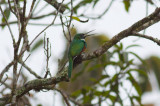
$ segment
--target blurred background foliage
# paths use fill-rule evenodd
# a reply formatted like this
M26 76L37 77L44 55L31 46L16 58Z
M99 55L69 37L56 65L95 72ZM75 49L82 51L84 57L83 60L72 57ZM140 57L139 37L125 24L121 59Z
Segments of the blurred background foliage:
M142 89L143 93L145 92L149 92L152 91L152 87L155 87L150 83L153 83L157 85L158 89L160 89L160 58L156 56L152 56L148 57L148 58L144 60L146 64L145 66L142 64L141 63L138 67L140 68L138 69L145 70L146 70L146 67L149 72L149 76L150 74L154 75L150 77L150 79L147 78L147 77L139 75L139 76L141 80L140 82L139 82ZM152 80L155 79L157 80Z
M129 99L131 104L134 105L138 104L141 105L141 97L143 93L147 92L152 90L152 86L150 80L147 76L148 73L152 73L154 74L159 87L160 87L160 57L152 56L144 60L136 54L132 52L130 48L134 48L140 46L135 44L127 47L124 47L122 43L118 43L118 44L101 56L97 58L90 60L85 61L81 64L74 68L71 80L70 82L64 82L60 83L58 87L64 91L68 95L72 98L81 103L85 105L92 105L97 104L101 105L105 101L109 105L113 106L118 103L123 106L124 105L123 100L127 98L122 98L120 94L122 89ZM74 18L78 21L79 18L99 19L109 10L113 2L117 0L111 0L109 6L105 10L95 17L91 17L85 14L85 12L80 13L79 11L83 8L86 8L88 5L95 9L99 8L95 6L101 1L99 0L79 0L73 8L74 15L78 18ZM108 35L102 34L97 34L94 36L88 37L86 40L87 44L87 48L86 52L91 52L95 50L105 42L106 42L110 39ZM4 5L4 13L6 17L10 24L17 24L17 21L10 21L11 16L11 12L9 8L7 0L1 0L0 5ZM60 59L59 64L59 69L66 62L67 58L69 43L67 42L62 59ZM31 49L31 53L34 53L38 48L42 47L43 43L44 43L43 39L38 39L34 44ZM123 6L124 4L124 8L128 13L133 1L135 0L122 0ZM45 18L51 15L55 15L49 13L44 17L34 18L39 16L33 12L31 20L39 20L45 17ZM63 14L67 16L70 11L69 5L72 3L68 0L66 4L66 10ZM126 81L130 82L133 87L128 91L125 86ZM2 30L6 25L4 17L2 17L0 23ZM71 31L72 39L77 32L78 32L76 28L72 28ZM151 5L155 5L152 0L144 0ZM133 88L137 93L137 95L132 94L131 91ZM24 95L25 101L30 105L28 100ZM39 5L40 0L36 1L36 5ZM13 4L14 6L13 1L11 1L11 5L14 10ZM22 4L25 0L18 0ZM138 59L142 63L136 64ZM23 78L26 78L22 71ZM134 73L137 75L136 77L132 74ZM20 8L23 7L19 5ZM110 72L113 73L114 74L110 74ZM75 2L75 0L72 1Z
M82 64L78 65L73 71L71 81L67 83L63 82L59 84L59 88L61 89L67 94L81 103L87 105L93 105L92 101L94 100L98 100L99 105L104 101L105 101L110 105L114 105L117 103L124 105L122 101L125 98L121 98L120 93L120 89L122 88L126 93L132 105L135 105L134 99L135 100L141 105L141 99L142 91L139 84L138 85L139 80L138 78L134 78L133 73L134 72L138 73L139 75L147 77L146 70L142 70L138 68L138 64L135 64L135 60L137 59L141 61L143 66L145 63L138 55L128 49L133 48L138 46L140 45L131 45L125 48L124 47L122 43L118 43L120 44L114 46L113 50L108 51L100 57L82 62ZM87 48L86 52L92 52L101 45L105 42L106 42L110 39L106 36L108 35L100 34L101 35L96 35L88 37L86 40L87 44ZM130 82L132 84L138 95L134 95L130 94L130 93L124 85L124 84L126 80ZM64 56L60 62L59 66L63 65L67 58L69 44L66 44L66 48L64 54ZM73 38L77 31L75 28L71 29L72 35ZM129 58L132 54L135 58ZM115 74L111 75L109 74L110 72ZM112 67L113 68L108 68L108 67Z

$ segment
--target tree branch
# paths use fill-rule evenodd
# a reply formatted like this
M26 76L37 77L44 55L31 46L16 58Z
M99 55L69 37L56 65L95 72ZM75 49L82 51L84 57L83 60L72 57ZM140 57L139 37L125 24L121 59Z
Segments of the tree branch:
M57 10L59 10L58 12L62 13L63 15L63 13L66 9L66 6L64 4L60 3L59 3L55 0L43 0L45 1L51 5ZM62 7L59 9L60 5Z
M41 79L42 77L36 74L35 71L34 71L29 67L22 61L18 61L21 65L22 63L22 66L26 68L30 73L36 77L36 78Z
M148 39L156 43L158 43L156 44L160 46L160 40L159 40L156 38L154 38L150 36L142 34L135 32L131 33L134 34L131 36L136 36Z
M55 88L54 89L60 93L63 97L65 102L66 102L67 106L71 106L69 102L68 97L62 90Z
M43 89L43 86L55 85L60 82L64 81L68 81L67 76L68 74L66 69L65 71L64 71L60 73L55 77L53 77L45 79L37 79L30 81L23 86L15 90L15 92L13 93L17 100L19 100L17 99L23 96L23 95L27 93L31 90ZM8 96L1 98L0 99L0 106L5 106L3 105L7 104L11 102L12 95L8 95Z
M125 38L125 37L132 36L131 34L134 32L138 32L145 29L154 24L160 21L160 8L157 8L153 13L139 21L134 24L128 28L119 33L112 38L112 39L105 43L99 48L93 52L89 54L83 55L80 56L81 60L80 58L81 61L80 62L84 60L87 60L95 58L102 55L103 54L110 48L121 40Z
M14 65L15 62L13 61L11 62L4 68L0 74L0 83L1 81L1 80L5 72L7 72L12 65Z

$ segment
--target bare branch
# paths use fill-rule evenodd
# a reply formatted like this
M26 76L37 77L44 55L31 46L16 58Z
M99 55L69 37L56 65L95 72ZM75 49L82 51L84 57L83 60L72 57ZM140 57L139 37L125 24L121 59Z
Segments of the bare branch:
M26 59L25 59L21 65L17 78L17 82L18 80L18 79L20 75L22 68L22 67L26 61L30 56L30 54L29 54Z
M66 102L67 106L71 106L69 102L68 97L62 90L55 88L54 89L60 93L63 97L65 102Z
M68 70L64 71L55 77L53 77L45 79L37 79L30 81L23 86L15 90L13 94L16 99L20 98L21 97L25 94L29 92L30 90L34 90L35 88L35 90L40 88L43 89L43 86L55 85L60 82L63 81L68 81L67 76L67 71ZM12 95L8 95L8 96L1 98L0 99L0 106L4 106L6 104L11 103L11 101Z
M8 0L9 8L11 12L15 15L17 14L13 11L10 1L10 0Z
M31 45L40 35L42 33L52 25L53 25L55 21L59 11L61 7L61 5L60 5L56 14L51 24L49 25L45 28L33 39L29 45ZM65 1L63 0L61 4Z
M29 14L26 21L26 26L28 22L32 15L32 11L35 3L36 1L37 0L33 0L32 3Z
M64 6L62 1L62 3L59 3L55 0L43 0L45 1L51 5L57 10L58 10L58 12L62 13L63 15L63 13L66 9L66 8L65 4ZM61 8L58 7L62 6L61 7Z
M73 1L71 0L71 13L69 23L69 25L67 21L67 27L69 34L69 42L71 42L71 34L70 27L72 19L73 11Z
M47 75L50 74L50 76L51 76L49 68L49 60L51 56L51 45L49 41L49 38L47 38L47 42L45 43L46 40L44 36L44 52L46 56L46 64L47 62L46 67L46 73L44 77L45 78L47 78Z
M18 8L17 4L15 0L13 0L14 2L15 7L16 11L16 15L18 22L18 26L19 32L20 34L20 12Z
M5 72L7 72L12 65L14 65L15 62L13 61L9 63L2 71L0 75L0 83L1 81L1 80Z
M103 16L104 16L106 12L108 12L112 5L115 0L111 0L108 6L104 12L99 15L96 16L98 17L90 17L83 14L79 16L82 17L83 17L91 19L99 19Z
M62 25L63 33L66 39L69 41L69 39L68 39L64 29L64 23L62 17L62 15L60 15L61 25Z
M131 36L136 36L148 39L156 43L158 43L156 44L160 46L160 40L159 40L156 38L154 38L150 36L142 34L135 32L131 33L134 34Z
M23 65L23 67L25 67L30 73L36 77L36 78L41 79L43 77L41 77L34 72L36 71L34 71L29 67L22 61L18 61L19 63Z
M102 55L104 53L110 48L118 42L126 37L131 36L132 32L138 32L145 29L159 21L160 21L160 8L157 8L153 13L139 21L134 24L130 27L124 30L116 35L110 40L102 45L102 46L93 52L89 54L83 55L83 56L81 55L82 60L87 60L95 58Z

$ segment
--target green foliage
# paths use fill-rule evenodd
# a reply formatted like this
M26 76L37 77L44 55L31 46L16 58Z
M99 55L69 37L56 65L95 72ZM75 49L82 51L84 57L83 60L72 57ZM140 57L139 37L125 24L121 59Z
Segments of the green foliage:
M74 12L77 13L77 11L79 8L84 6L93 2L95 0L83 0L79 2L73 9Z
M7 20L8 21L10 14L10 12L9 8L7 8L4 10L4 14ZM1 22L4 23L6 23L6 21L4 17L3 16ZM3 29L5 26L2 26Z
M79 73L75 75L74 80L79 77L85 72L86 67L88 72L92 72L94 70L99 71L100 68L102 68L102 74L100 78L98 79L92 77L87 77L89 81L95 83L91 86L84 86L78 90L74 92L71 93L71 96L75 98L78 98L81 102L83 104L87 105L92 104L92 101L98 98L98 103L103 103L101 102L110 100L112 104L108 104L110 105L114 105L118 103L119 104L123 106L124 105L123 100L123 99L120 94L120 88L122 88L126 91L126 95L127 94L131 104L134 105L136 100L141 106L141 99L142 91L137 79L135 79L132 73L133 72L135 72L142 75L143 76L147 77L147 76L146 72L141 70L137 68L132 68L136 66L135 63L134 59L140 60L143 63L145 63L137 54L127 50L130 48L137 47L139 47L139 45L131 45L125 48L124 47L122 43L118 44L120 45L115 45L115 47L113 51L105 54L101 56L103 58L95 61L97 61L96 64L91 67L87 67L90 66L91 62L87 61L82 69ZM138 95L131 94L130 91L125 90L126 88L127 87L123 86L124 81L129 81L134 88L137 92ZM116 68L112 70L116 72L114 75L111 75L107 74L107 68L112 66L112 67L116 67ZM128 57L131 55L133 55L136 57L133 59ZM80 80L84 83L82 79ZM110 57L107 56L111 55L110 56ZM100 61L102 62L97 62ZM116 56L116 60L115 58Z
M155 5L154 4L153 0L144 0L147 2L151 4L151 5Z
M125 6L125 10L128 12L131 4L131 0L123 0L124 6Z
M157 83L160 89L160 58L155 56L151 56L149 57L148 58L144 60L146 64L146 65L141 64L137 67L141 70L144 71L149 71L149 73L151 73L156 76L154 77L156 78L158 83ZM152 88L150 82L147 77L142 75L139 73L139 76L141 80L139 83L142 89L143 93L147 91L147 92L152 90Z
M93 8L94 8L96 4L97 4L99 0L94 0L93 3L94 1Z
M139 87L138 83L134 78L131 73L128 73L129 77L127 78L133 85L137 92L139 96L140 98L142 94L142 92L140 86Z
M39 39L33 46L31 49L31 53L32 52L36 50L41 46L43 45L43 39Z
M85 23L89 21L90 20L81 20L80 18L73 16L72 15L72 19L73 19L80 22Z

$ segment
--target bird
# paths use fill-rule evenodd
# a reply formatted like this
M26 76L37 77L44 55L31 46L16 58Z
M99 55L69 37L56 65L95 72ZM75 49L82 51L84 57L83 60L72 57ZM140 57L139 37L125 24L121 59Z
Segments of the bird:
M86 47L87 47L87 43L85 42L85 38L91 35L94 35L92 34L88 35L88 33L92 32L94 30L92 30L86 33L79 33L75 35L71 43L70 44L68 55L69 64L68 69L68 78L71 78L71 75L73 67L73 62L75 57L79 55L84 51L85 51Z

